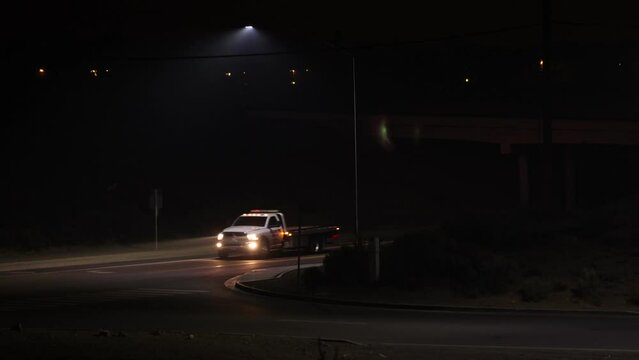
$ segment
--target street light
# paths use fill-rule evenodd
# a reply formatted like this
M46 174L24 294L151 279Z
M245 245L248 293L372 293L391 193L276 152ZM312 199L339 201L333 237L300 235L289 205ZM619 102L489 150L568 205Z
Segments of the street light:
M357 130L357 103L356 80L356 60L354 54L342 48L337 48L351 57L352 61L352 76L353 98L353 130L354 152L354 187L355 197L354 201L355 213L355 229L356 241L358 245L360 244L359 227L359 201L358 178L358 153ZM323 42L336 49L336 45L326 41Z
M354 155L354 183L355 197L354 201L355 213L355 232L358 244L359 242L359 200L358 177L358 152L357 129L357 103L356 80L356 60L354 54L325 40L324 43L337 50L341 50L352 58L352 74L353 96L353 133ZM185 56L163 57L159 58L153 57L144 57L130 58L133 60L155 60L160 59L164 60L171 59L175 60L186 59L210 59L233 58L247 57L266 56L273 56L297 53L301 51L292 51L284 50L282 51L273 51L246 53L219 55ZM242 30L235 34L233 37L251 34L259 36L259 32L254 32L254 27L251 25L245 25ZM229 72L225 72L226 77L233 75ZM305 69L305 72L309 72L309 69ZM292 81L291 85L296 85Z
M355 192L355 228L356 240L358 244L360 243L359 232L359 221L358 198L358 157L357 134L357 113L356 80L356 65L355 58L354 54L350 54L352 58L352 70L353 92L353 117L354 139L354 160Z

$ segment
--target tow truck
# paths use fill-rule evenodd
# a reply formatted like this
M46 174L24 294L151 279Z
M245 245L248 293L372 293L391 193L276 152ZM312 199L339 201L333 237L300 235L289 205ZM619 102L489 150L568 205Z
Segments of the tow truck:
M322 251L326 243L338 239L340 227L336 226L295 226L287 227L285 216L280 210L271 210L255 209L242 214L228 227L218 234L215 244L218 256L223 259L233 255L251 255L263 258L267 257L273 252L280 252L288 250L304 250L310 252L318 252Z

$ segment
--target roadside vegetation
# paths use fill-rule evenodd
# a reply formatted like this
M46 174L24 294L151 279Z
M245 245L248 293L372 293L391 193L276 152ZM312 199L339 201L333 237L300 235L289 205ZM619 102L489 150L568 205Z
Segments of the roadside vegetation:
M514 305L548 307L574 306L578 308L625 308L639 305L639 233L635 213L626 210L623 203L597 212L582 213L571 216L542 217L533 212L515 213L507 216L475 215L458 217L465 220L445 223L428 230L403 235L380 251L380 280L372 282L369 273L370 253L366 246L346 247L326 255L323 268L310 270L304 275L306 291L322 294L339 291L353 294L364 289L380 294L389 292L415 301L424 300L445 303L474 299L485 305Z

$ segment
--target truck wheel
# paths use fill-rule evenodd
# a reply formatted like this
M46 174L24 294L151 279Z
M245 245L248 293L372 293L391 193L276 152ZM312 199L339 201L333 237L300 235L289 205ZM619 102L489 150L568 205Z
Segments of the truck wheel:
M270 242L267 240L260 240L259 257L264 259L269 257L271 251L270 248Z

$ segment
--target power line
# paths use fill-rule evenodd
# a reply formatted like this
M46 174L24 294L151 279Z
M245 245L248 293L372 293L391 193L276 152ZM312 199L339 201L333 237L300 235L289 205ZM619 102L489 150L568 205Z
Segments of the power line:
M452 35L409 41L397 42L388 43L390 42L353 46L334 46L327 48L279 51L269 52L247 53L231 54L207 55L166 56L134 57L128 57L127 60L134 61L160 61L183 60L198 60L248 57L269 56L292 55L298 54L321 53L336 51L344 51L351 52L376 49L404 47L408 47L421 45L445 41L458 40L469 38L474 38L520 30L530 29L541 26L537 24L527 24L496 29L492 30L468 33L457 35Z

